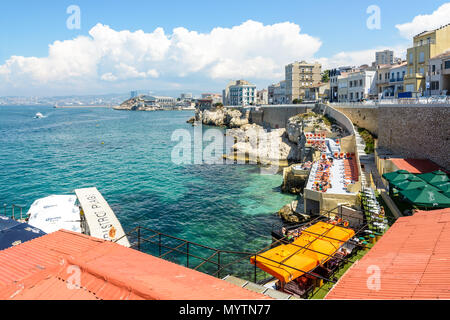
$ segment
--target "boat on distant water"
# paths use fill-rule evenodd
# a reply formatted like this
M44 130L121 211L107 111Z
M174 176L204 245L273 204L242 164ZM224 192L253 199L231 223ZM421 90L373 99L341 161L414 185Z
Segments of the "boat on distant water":
M129 248L131 246L119 221L106 201L96 188L75 189L75 195L54 195L34 201L27 214L27 221L30 226L38 228L46 233L51 233L63 229L88 235L108 241L114 241Z
M36 112L35 118L38 119L44 118L44 115L42 113L38 112L37 114Z

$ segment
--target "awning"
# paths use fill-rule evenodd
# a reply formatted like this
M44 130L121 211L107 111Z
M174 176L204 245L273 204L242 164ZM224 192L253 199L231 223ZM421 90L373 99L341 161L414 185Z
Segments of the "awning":
M29 219L27 224L40 229L47 233L51 233L63 229L81 233L80 215L78 207L75 205L76 197L72 195L53 195L48 197L36 200L31 206L28 212Z
M37 228L32 227L26 223L21 223L3 216L0 216L0 251L11 247L44 235L46 233Z
M98 188L87 188L83 189L79 189L75 190L79 202L82 208L82 214L84 214L89 230L89 235L98 238L110 241L116 241L123 246L130 247L130 244L120 223L116 216L106 201L97 189Z
M354 236L355 232L350 229L340 227L329 223L320 222L303 231L301 235L291 244L281 245L256 256L256 266L275 277L281 281L287 283L299 277L331 259L334 254L338 251L343 244ZM254 256L249 259L252 264L255 264L255 258Z

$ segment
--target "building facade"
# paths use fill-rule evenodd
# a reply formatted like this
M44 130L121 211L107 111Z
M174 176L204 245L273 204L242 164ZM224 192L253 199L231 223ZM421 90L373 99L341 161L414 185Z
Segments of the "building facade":
M257 99L256 103L262 105L264 105L268 104L268 90L266 89L262 89L264 90L257 91Z
M374 70L364 69L349 73L347 79L347 102L357 102L374 98L377 94L376 87L376 71Z
M354 69L351 67L338 67L340 68L333 69L329 71L329 77L330 81L329 82L330 86L329 91L329 101L332 102L338 102L339 100L339 82L338 84L339 78L345 77L343 76L350 72Z
M152 106L167 107L174 107L177 103L177 99L172 97L160 96L143 96L143 99L146 105Z
M308 63L305 61L300 62L295 62L290 64L285 67L286 95L286 103L292 103L296 99L305 100L305 95L306 89L312 88L320 82L322 78L321 74L322 70L321 64L317 63Z
M286 81L280 81L279 83L275 84L272 85L268 87L268 104L274 105L281 104L285 104L287 103L286 94Z
M426 93L429 95L450 95L450 50L442 54L435 56L430 59L430 71L426 78Z
M225 90L223 90L223 104L227 106L243 106L252 105L256 103L256 97L257 93L256 86L244 80L239 80L235 81L231 81L227 86Z
M382 51L376 52L376 58L375 63L377 66L382 65L387 65L394 64L394 51L390 50L386 50Z
M430 58L443 53L450 48L450 24L448 24L432 31L426 31L416 35L413 39L413 47L407 49L407 73L404 80L405 92L421 95L425 94L426 86L426 77L431 71Z

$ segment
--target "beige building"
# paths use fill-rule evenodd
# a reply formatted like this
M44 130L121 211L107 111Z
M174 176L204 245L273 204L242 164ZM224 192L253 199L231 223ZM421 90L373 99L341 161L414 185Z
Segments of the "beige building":
M404 80L405 92L417 93L421 94L425 93L426 87L426 76L431 72L430 68L431 66L429 62L430 58L438 55L450 49L450 24L448 24L432 31L426 31L416 35L413 39L413 46L407 50L407 72Z
M308 63L304 61L300 62L295 62L290 64L285 67L286 95L287 103L292 103L296 99L300 99L305 100L305 95L306 89L312 88L320 82L322 78L321 74L322 70L321 64L317 63Z

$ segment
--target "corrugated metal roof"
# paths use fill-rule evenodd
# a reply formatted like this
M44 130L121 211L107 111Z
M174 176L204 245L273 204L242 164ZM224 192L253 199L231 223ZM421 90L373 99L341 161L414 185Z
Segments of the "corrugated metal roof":
M411 173L417 174L426 173L432 172L437 170L441 170L445 171L440 166L433 162L427 159L410 159L394 158L390 159L399 170L405 170Z
M0 299L56 299L61 300L72 299L81 300L96 299L115 300L128 299L181 300L246 299L267 299L266 296L247 290L213 277L120 245L81 234L61 230L0 252Z
M441 210L423 211L418 212L412 216L399 218L387 232L363 258L350 268L328 294L325 299L450 299L450 275L448 271L450 267L450 208ZM380 270L377 278L375 270Z

